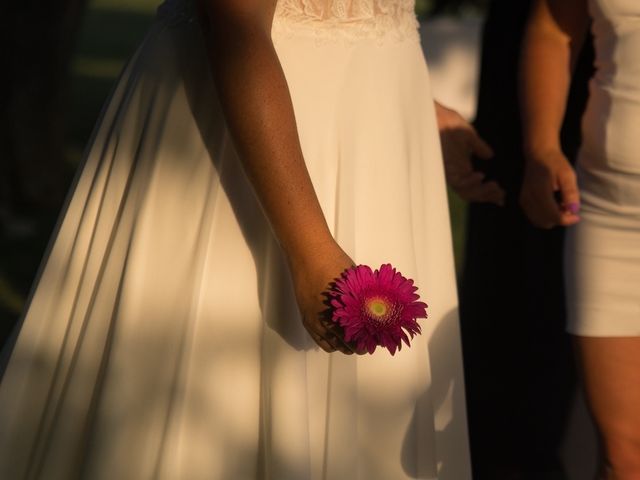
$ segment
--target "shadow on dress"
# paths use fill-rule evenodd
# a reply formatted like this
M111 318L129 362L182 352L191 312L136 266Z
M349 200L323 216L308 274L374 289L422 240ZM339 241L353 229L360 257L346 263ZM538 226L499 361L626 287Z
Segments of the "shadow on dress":
M464 397L464 386L455 380L461 361L458 354L459 332L458 310L454 309L446 313L430 337L428 346L431 370L431 387L419 396L405 439L402 452L402 464L405 472L413 478L432 478L420 476L420 472L433 472L433 478L440 480L458 480L470 477L468 462L463 460L468 457L468 445L455 445L459 438L459 430L467 430ZM424 452L417 452L411 448L412 440L418 433L420 428L433 429L432 442ZM421 418L419 414L420 410L434 413L428 418ZM452 457L442 457L443 453L449 453Z

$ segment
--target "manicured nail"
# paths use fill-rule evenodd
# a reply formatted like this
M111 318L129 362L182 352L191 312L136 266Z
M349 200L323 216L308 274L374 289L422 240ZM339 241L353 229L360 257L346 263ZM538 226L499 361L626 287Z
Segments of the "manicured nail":
M580 207L579 203L575 202L573 202L566 205L567 210L574 215L578 213L580 209Z

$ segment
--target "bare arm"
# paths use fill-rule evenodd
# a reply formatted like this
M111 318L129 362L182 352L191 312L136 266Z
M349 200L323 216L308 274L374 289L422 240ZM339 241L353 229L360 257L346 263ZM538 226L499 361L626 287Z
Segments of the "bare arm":
M538 226L548 228L557 225L571 225L579 220L577 214L579 198L574 171L561 150L560 135L571 78L571 71L582 45L589 23L586 0L535 0L523 41L521 68L521 107L523 118L523 135L526 164L525 175L521 196L521 203L531 222ZM561 197L561 205L556 202L554 195L559 190Z
M286 81L270 36L271 23L275 4L274 0L201 0L202 17L216 86L229 128L244 168L288 260L306 328L317 343L328 352L338 348L346 353L351 353L321 320L318 314L323 308L321 293L334 278L353 263L332 238L306 168L299 141L291 99Z

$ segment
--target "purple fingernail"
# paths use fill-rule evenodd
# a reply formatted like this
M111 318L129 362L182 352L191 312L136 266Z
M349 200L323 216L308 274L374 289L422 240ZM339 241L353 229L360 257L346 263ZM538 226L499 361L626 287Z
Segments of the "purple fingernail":
M579 212L580 208L580 207L579 203L575 202L574 202L567 204L567 206L566 207L569 212L573 214L577 214Z

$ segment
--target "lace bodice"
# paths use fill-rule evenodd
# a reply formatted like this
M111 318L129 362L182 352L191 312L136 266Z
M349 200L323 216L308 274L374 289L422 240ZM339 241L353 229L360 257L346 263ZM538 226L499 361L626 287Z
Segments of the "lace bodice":
M388 35L402 38L416 33L417 23L414 12L414 0L279 0L276 9L274 20L274 33L290 30L298 30L311 27L315 35L321 37L338 37L342 38L361 37L384 37Z
M278 0L273 23L273 37L298 33L310 34L320 39L328 40L333 39L384 38L405 38L409 36L417 36L417 22L414 12L414 0ZM172 25L193 21L195 15L194 0L165 0L158 9L158 17Z

